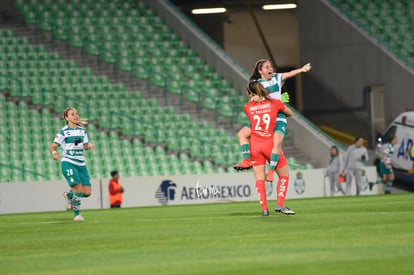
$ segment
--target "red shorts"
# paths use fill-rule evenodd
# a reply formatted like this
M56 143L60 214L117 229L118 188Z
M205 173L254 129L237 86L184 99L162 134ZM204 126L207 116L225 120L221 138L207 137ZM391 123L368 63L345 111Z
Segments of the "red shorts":
M272 151L273 145L273 139L271 139L267 141L255 142L251 143L251 148L250 152L251 156L251 161L253 162L253 166L265 165L266 163L266 159L269 163L270 161L270 156ZM280 155L280 158L278 163L276 167L276 169L281 168L287 165L287 162L283 152L283 150Z

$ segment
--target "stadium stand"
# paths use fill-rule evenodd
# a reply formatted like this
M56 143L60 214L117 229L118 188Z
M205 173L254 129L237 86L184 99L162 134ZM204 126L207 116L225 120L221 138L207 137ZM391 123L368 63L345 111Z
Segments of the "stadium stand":
M397 57L408 65L414 68L414 38L413 34L414 24L414 2L410 0L396 1L372 0L331 0L330 2L349 18L355 22L358 26L364 29L374 38L386 47L390 52L394 53Z
M143 99L138 93L127 93L122 85L113 85L104 77L93 76L88 70L75 68L73 63L60 60L58 54L48 54L42 46L32 46L23 38L15 38L10 31L2 31L1 36L3 41L2 45L8 45L7 50L3 49L1 57L7 76L13 76L13 78L1 76L1 90L9 90L11 95L19 98L30 97L33 103L46 107L51 105L56 112L63 110L67 104L79 105L84 100L88 102L80 106L81 112L92 120L99 120L99 127L111 128L111 124L118 124L124 135L129 135L133 138L142 135L143 142L157 141L158 146L169 140L172 148L178 152L188 150L191 157L206 157L207 151L211 153L210 157L216 157L224 165L227 161L219 147L214 149L209 148L201 149L200 146L208 146L212 144L202 144L201 140L192 138L188 133L201 136L211 137L219 143L227 143L229 138L225 132L214 130L200 123L197 127L189 116L175 114L173 108L161 108L156 101ZM189 159L183 158L183 164L179 165L182 170L172 171L168 174L204 172L198 169L199 165L188 163ZM152 174L164 174L166 169L161 169L154 165L154 170L149 167L144 168L140 174L134 173L134 175ZM53 127L48 137L43 137L48 143L62 125L61 121ZM178 126L183 130L187 127L199 130L194 132L170 131ZM99 161L107 169L98 174L102 177L107 174L110 168L105 164ZM22 131L16 131L23 136L27 135L26 131L30 126L30 122ZM9 124L13 124L10 113L3 113L4 117L8 118ZM207 172L211 172L212 164L205 160ZM120 108L131 116L120 115L117 112ZM126 175L132 174L128 171L141 171L131 167L125 171ZM24 108L21 112L16 111L21 117L25 117ZM135 143L141 149L139 139L135 138ZM179 136L188 139L183 141L181 146ZM94 129L93 125L89 130L94 137ZM157 163L163 166L161 159L155 159ZM115 142L119 145L119 140L110 135ZM160 149L156 149L157 156L161 156ZM111 121L111 110L116 121ZM110 152L102 157L107 160ZM171 157L167 157L166 163L170 163ZM134 115L141 116L142 120L138 120ZM179 121L183 125L177 125L174 121ZM122 156L128 156L125 152L120 152ZM148 152L142 155L149 156L153 155ZM115 163L129 163L123 160ZM153 127L152 120L158 123ZM10 128L6 128L4 132L9 132ZM155 131L158 125L160 132ZM142 116L143 113L156 115L146 115ZM136 133L132 132L135 125ZM66 96L69 91L72 96ZM50 123L43 121L46 126ZM103 146L104 153L107 148ZM131 149L129 145L124 148ZM49 109L44 108L42 112ZM155 148L164 148L160 146Z
M153 11L140 2L134 1L86 1L78 5L74 4L67 5L66 1L15 1L17 8L29 24L39 23L40 28L44 31L52 31L58 39L67 40L75 47L86 45L87 53L94 56L102 56L104 62L112 64L117 63L120 71L125 72L133 72L137 78L146 79L150 76L152 85L161 88L168 86L168 91L172 93L184 93L185 99L209 110L216 110L221 116L233 118L241 111L246 99L219 75L180 40L162 21ZM217 101L218 96L223 96L224 100ZM172 80L167 84L167 78Z
M19 105L6 101L6 97L2 96L2 103L10 107L4 109L12 110L21 118L28 116L33 120L15 123L11 120L0 125L4 131L16 133L13 140L9 139L5 144L17 144L17 140L27 140L31 125L49 125L42 139L38 140L35 147L29 148L25 145L26 150L20 152L5 148L1 151L5 156L12 153L16 169L0 165L2 173L0 181L34 180L49 176L53 179L61 178L58 165L52 163L47 151L36 148L47 148L52 138L63 125L54 112L60 112L68 105L73 105L92 122L87 130L99 149L94 156L88 158L91 177L106 177L115 164L124 176L190 174L224 172L224 168L239 161L239 151L237 139L222 129L212 129L209 123L203 120L195 121L190 114L177 114L175 107L161 107L156 99L146 99L139 93L128 91L124 84L113 84L105 75L95 76L89 68L81 68L73 61L64 61L58 53L48 53L43 45L32 45L27 38L15 38L11 30L2 30L0 34L0 63L4 69L0 78L0 91L8 91L15 102L19 97ZM241 125L246 118L234 109L243 106L245 99L223 79L208 66L172 32L161 21L152 11L136 1L87 1L68 4L64 1L28 1L16 0L15 5L28 24L33 24L46 32L54 32L57 39L68 41L74 47L85 47L89 55L101 55L106 63L119 64L120 71L128 71L143 79L151 77L152 83L163 88L167 85L171 93L183 93L187 100L225 117L236 118ZM46 167L29 166L27 155L34 156L38 159L49 159ZM290 169L312 169L312 165L299 165L294 158L289 158ZM33 106L42 106L42 112L30 109L23 99L28 99ZM7 111L0 116L8 118L15 116ZM144 68L150 67L157 73L153 74ZM215 99L219 96L223 99L219 102ZM40 113L42 121L36 120ZM30 172L22 173L26 169Z

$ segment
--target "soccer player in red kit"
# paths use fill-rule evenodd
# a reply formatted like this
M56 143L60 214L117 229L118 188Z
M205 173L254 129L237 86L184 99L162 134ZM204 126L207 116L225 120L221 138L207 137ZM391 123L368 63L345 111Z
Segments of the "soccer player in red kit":
M251 153L251 159L254 173L256 180L256 189L262 209L262 216L268 216L269 214L267 203L265 183L265 171L266 159L269 163L273 145L273 136L276 125L276 120L278 112L284 112L288 117L294 113L279 100L273 99L269 97L269 93L257 80L249 81L247 88L250 98L254 97L260 100L251 100L245 105L244 110L250 121L252 130L250 139ZM287 162L282 150L280 155L280 159L275 169L279 177L277 185L277 203L275 211L289 215L293 215L296 213L283 205L286 195L289 179Z

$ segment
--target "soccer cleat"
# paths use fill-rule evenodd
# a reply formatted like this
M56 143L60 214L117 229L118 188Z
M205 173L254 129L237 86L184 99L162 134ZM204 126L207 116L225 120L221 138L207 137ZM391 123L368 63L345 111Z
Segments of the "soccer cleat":
M84 221L84 220L83 216L79 214L80 215L74 216L73 220L76 221Z
M268 172L266 176L266 181L269 182L273 182L274 180L274 170L270 169L269 171L268 169Z
M69 199L67 195L69 193L65 192L64 191L63 196L65 200L65 206L66 210L71 210L72 208L71 200Z
M262 216L269 216L269 210L267 209L262 211Z
M239 164L234 165L233 168L236 170L241 171L239 170L244 170L252 168L252 161L249 159L243 159L241 163Z
M275 209L275 212L280 213L282 213L286 215L295 215L296 213L292 210L285 206L281 206L277 205Z

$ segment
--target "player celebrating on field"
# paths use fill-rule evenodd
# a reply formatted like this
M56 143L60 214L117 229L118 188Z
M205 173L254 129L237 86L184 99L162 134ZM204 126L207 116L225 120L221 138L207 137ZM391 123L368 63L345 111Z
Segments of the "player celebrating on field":
M269 93L257 80L253 80L248 83L247 89L250 97L254 96L258 96L260 100L256 101L251 101L245 105L244 110L248 117L252 127L250 139L251 151L251 162L256 180L256 189L260 202L263 216L268 216L269 214L267 203L265 184L265 170L266 160L270 163L273 144L274 129L276 128L276 118L278 113L281 112L288 116L294 113L279 100L270 98ZM289 178L287 163L282 150L279 161L275 168L279 178L277 185L277 203L275 211L290 215L296 214L284 205L284 201L286 196Z
M289 102L289 97L288 93L281 93L282 87L286 79L293 77L303 72L309 72L311 69L311 64L309 63L305 65L300 69L296 69L286 73L274 73L273 69L269 61L262 58L261 60L257 61L255 65L254 70L250 78L250 81L256 80L260 83L270 92L269 97L280 100L285 103ZM270 168L266 177L266 181L273 182L274 178L274 169L277 165L280 158L282 142L287 130L287 123L285 114L279 113L277 116L277 124L275 128L275 132L273 138L273 146L270 161ZM237 170L247 169L251 168L249 139L252 130L249 126L241 128L238 134L243 161L239 164L233 167Z
M86 167L84 155L84 150L95 149L94 145L88 142L88 138L85 127L87 123L86 119L79 119L76 109L69 107L64 111L63 118L67 123L57 134L53 142L49 148L54 160L59 160L59 155L56 150L57 146L62 146L62 159L61 164L63 176L64 176L72 190L72 191L64 193L65 203L67 208L72 208L74 213L74 221L83 221L84 219L80 213L81 197L89 197L91 194L91 184L89 175Z

